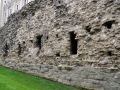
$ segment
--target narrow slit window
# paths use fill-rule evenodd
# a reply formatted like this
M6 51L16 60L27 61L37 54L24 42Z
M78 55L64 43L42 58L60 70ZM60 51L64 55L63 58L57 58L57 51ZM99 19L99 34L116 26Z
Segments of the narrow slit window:
M70 51L72 55L77 54L77 45L78 41L75 39L76 35L77 34L73 34L75 33L73 32L68 33L70 34Z
M20 9L19 8L17 4L16 6L16 10Z
M22 48L20 42L18 45L18 56L22 55L21 54L21 50Z
M7 43L6 42L4 49L4 53L5 51L4 57L8 56L8 52L9 48Z

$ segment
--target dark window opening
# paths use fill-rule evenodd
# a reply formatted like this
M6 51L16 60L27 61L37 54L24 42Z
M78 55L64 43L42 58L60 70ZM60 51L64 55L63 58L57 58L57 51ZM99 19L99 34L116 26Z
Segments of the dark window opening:
M17 4L16 8L17 6L17 11L19 9Z
M76 34L73 33L75 32L70 32L70 50L71 54L77 54L77 40L75 39L76 35Z
M107 51L108 56L112 56L112 51Z
M55 56L60 57L60 53L59 52L55 54L57 55Z
M36 35L36 46L40 48L38 49L41 49L41 41L42 35L38 35L37 37Z
M18 56L22 54L21 53L22 49L21 44L18 44Z
M3 54L4 57L8 56L8 52L9 48L7 43L6 42L4 49L4 56Z

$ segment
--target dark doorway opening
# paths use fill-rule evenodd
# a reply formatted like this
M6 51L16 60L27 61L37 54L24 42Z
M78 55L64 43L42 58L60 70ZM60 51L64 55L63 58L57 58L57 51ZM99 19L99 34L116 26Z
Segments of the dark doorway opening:
M38 48L41 49L41 41L42 35L38 35L37 37L36 35L36 47L40 47Z
M77 40L75 39L76 35L77 34L73 34L75 33L73 32L68 33L70 34L70 51L72 55L75 54L77 54Z

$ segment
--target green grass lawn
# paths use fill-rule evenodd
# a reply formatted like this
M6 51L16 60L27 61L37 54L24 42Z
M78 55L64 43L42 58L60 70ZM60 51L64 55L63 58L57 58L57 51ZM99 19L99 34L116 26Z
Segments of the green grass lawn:
M63 85L59 83L54 82L41 78L33 76L19 72L5 68L1 66L0 67L0 90L81 90L79 89L78 89L71 87Z

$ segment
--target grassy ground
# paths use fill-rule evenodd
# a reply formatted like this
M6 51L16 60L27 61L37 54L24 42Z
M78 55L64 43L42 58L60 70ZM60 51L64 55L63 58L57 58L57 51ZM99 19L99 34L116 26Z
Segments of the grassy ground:
M0 90L79 90L81 89L77 89L72 87L67 86L54 82L40 78L29 75L19 72L5 68L0 66Z

